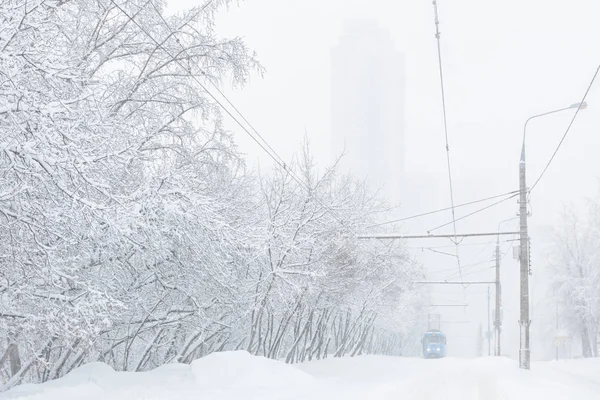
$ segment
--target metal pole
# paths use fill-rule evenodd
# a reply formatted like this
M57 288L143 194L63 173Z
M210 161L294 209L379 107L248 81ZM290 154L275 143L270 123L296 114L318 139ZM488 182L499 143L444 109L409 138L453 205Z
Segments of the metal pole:
M496 250L495 259L496 257L496 267L495 296L495 319L494 323L495 333L495 356L501 356L501 319L500 315L501 299L500 269L500 254L499 237L497 237Z
M520 328L520 336L519 367L523 369L530 369L530 343L529 330L531 322L530 318L529 301L529 284L530 262L529 240L527 222L527 200L525 147L526 131L528 122L533 119L571 109L585 109L588 105L583 101L582 103L575 103L567 107L551 111L533 116L527 119L524 125L522 148L519 169L519 188L520 250L519 254L520 264L520 318L519 322Z
M559 318L558 309L558 291L559 290L555 289L555 294L556 312L555 316L556 322L556 334L554 335L558 334L559 326L559 321L558 316ZM556 352L556 361L558 361L559 357L559 347L555 342Z
M501 317L501 294L500 269L500 261L501 261L499 240L499 236L498 234L496 244L496 252L495 256L496 262L496 278L495 283L496 295L495 302L496 304L494 325L495 329L495 356L501 356L501 328L502 324ZM498 232L500 232L500 228L502 224L518 218L517 216L499 222L498 227Z
M525 139L523 143L519 168L519 189L520 187L519 202L520 232L520 253L519 257L520 261L520 321L519 319L520 332L519 367L523 369L530 369L529 329L530 325L529 306L529 293L528 289L529 270L528 237L527 214L526 166L525 157ZM524 129L526 130L527 122ZM525 138L525 130L524 132L524 140Z
M488 313L487 324L487 332L486 337L487 335L488 349L488 356L491 356L491 335L490 314L490 286L488 286L487 291L487 309Z

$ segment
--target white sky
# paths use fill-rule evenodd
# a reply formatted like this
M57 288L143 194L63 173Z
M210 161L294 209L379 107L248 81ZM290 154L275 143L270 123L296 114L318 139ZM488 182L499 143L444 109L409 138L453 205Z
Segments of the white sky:
M596 0L508 0L491 2L478 0L439 0L450 141L456 204L518 189L518 162L524 121L530 116L579 102L600 60L598 45L600 41L600 3ZM241 36L256 53L267 71L264 78L255 76L243 90L228 91L230 98L284 159L289 159L298 149L306 130L316 159L323 167L329 160L329 79L330 49L338 40L345 19L371 18L390 30L398 50L404 53L406 61L406 167L409 174L423 176L439 185L439 206L449 206L448 188L432 4L430 0L270 0L245 0L220 13L216 30L225 37ZM538 271L544 268L545 235L565 202L578 202L597 193L600 170L598 155L600 148L600 81L586 99L590 107L581 113L556 158L532 196L531 225L534 298L533 349L536 358L536 306L545 299L535 299ZM529 125L527 147L528 181L531 185L540 173L563 133L572 115L570 111L534 121ZM504 346L510 355L517 355L518 267L509 252L502 269L504 304ZM516 201L511 200L494 209L458 223L458 231L496 231L499 221L514 216L517 209ZM487 324L485 285L465 290L469 307L466 312L448 309L441 310L444 320L470 320ZM233 131L250 164L259 161L263 167L272 163L255 143L230 121L228 128ZM469 355L473 352L473 339L459 339L476 333L477 325L456 324L445 328L462 344L460 354ZM403 232L420 233L451 219L450 212L405 225ZM460 251L464 266L491 258L494 248L471 246ZM427 271L451 268L457 264L451 257L422 252ZM463 301L462 289L446 287L432 288L437 299ZM202 0L172 0L171 7L180 8L200 4ZM472 280L493 279L491 270L467 276ZM448 245L449 241L429 242L410 242L409 246ZM514 228L517 220L504 225L505 230ZM457 217L473 210L457 209ZM430 277L436 279L445 276L440 272ZM471 243L489 241L484 239L471 239ZM452 231L448 225L439 233Z

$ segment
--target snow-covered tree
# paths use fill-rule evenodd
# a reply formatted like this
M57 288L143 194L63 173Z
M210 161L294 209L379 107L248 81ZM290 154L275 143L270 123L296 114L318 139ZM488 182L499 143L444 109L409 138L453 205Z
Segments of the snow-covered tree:
M122 370L146 370L170 362L187 362L214 351L241 349L292 362L315 358L377 352L390 354L401 352L420 305L420 295L410 282L421 273L399 242L359 241L354 235L385 210L382 200L363 183L339 174L335 166L318 176L306 147L291 165L262 172L261 178L247 172L230 133L223 128L220 107L211 94L225 81L242 86L252 72L262 73L260 66L241 40L219 39L213 28L215 12L229 1L215 0L172 17L164 15L164 0L9 0L0 3L0 344L0 379L5 389L24 381L37 382L59 377L85 362L102 361Z
M205 90L209 82L217 84L226 77L242 85L252 69L260 68L240 40L218 39L210 23L222 1L213 1L177 16L163 17L164 1L101 0L64 1L60 0L12 1L0 3L0 215L3 227L0 231L0 328L9 345L18 344L20 369L11 378L10 385L20 380L34 364L38 380L53 378L84 359L109 330L108 340L124 341L122 366L128 368L129 339L113 339L120 326L134 337L145 331L149 320L173 324L192 316L198 317L212 305L210 297L224 285L221 266L246 255L239 229L246 205L238 195L245 185L240 179L240 160L230 136L222 129L220 112ZM202 302L193 297L201 292Z
M262 180L262 191L267 214L266 261L253 270L256 281L255 304L252 310L249 339L246 348L250 351L276 358L283 357L289 362L333 355L353 355L374 349L380 344L372 341L385 329L398 334L408 327L411 313L415 312L413 300L415 290L410 282L418 276L419 268L406 254L401 243L358 240L355 235L386 209L379 196L370 193L365 183L339 174L335 166L318 177L306 143L299 157L293 164L278 168L271 176Z
M573 207L566 208L563 214L561 224L556 230L554 237L555 248L550 263L552 269L555 292L560 300L561 308L561 322L566 325L571 333L580 337L583 357L598 356L596 345L600 324L600 222L597 204L592 204L584 215L579 215Z

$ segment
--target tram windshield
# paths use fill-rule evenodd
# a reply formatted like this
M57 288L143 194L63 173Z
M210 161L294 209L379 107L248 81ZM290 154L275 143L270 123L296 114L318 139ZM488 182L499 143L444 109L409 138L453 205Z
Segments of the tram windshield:
M427 344L441 344L446 342L445 337L436 335L437 336L425 336L424 339L424 343Z

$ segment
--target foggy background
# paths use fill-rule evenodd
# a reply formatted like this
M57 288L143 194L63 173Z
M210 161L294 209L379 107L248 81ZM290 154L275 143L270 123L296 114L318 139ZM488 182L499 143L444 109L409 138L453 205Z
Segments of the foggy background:
M378 152L386 151L385 156L379 157L372 182L384 182L392 202L401 204L395 215L402 217L450 206L432 1L332 0L279 1L249 0L220 13L216 28L223 36L243 36L248 46L256 51L266 71L264 77L252 76L244 90L226 90L229 97L285 161L292 158L306 134L314 157L321 170L331 163L339 145L336 128L358 136L363 128L377 122L383 127L363 132L363 145L347 145L346 167L361 175ZM528 117L579 102L595 70L600 32L597 22L600 6L595 0L549 1L541 0L490 2L470 0L440 1L439 12L455 205L518 189L518 163L524 122ZM600 164L597 160L600 138L594 127L600 125L600 94L592 90L587 100L588 108L581 113L551 167L532 194L529 219L532 244L532 359L548 359L554 354L547 327L539 322L540 313L555 307L546 295L543 276L549 231L565 203L581 203L597 193ZM474 285L464 289L459 285L430 286L433 304L469 304L466 308L443 308L430 310L442 314L442 329L448 334L449 356L475 357L479 322L487 330L487 285ZM567 111L530 122L527 143L527 174L529 186L537 179L565 130L573 111ZM360 61L361 54L348 54L347 35L356 24L374 27L383 53L397 51L399 56L382 57L386 65L363 64L365 74L381 80L379 86L351 80L354 64L342 69L334 56ZM511 242L503 242L501 272L503 295L503 355L515 357L518 353L518 264L512 257ZM413 254L425 265L428 280L459 280L456 259L426 249L455 253L448 239L407 240ZM494 237L464 239L460 251L464 280L494 280ZM458 232L496 232L499 221L517 216L516 198L456 223ZM231 121L227 127L236 133L236 139L251 164L269 167L272 160ZM421 234L452 219L450 210L435 215L408 221L396 232ZM340 104L345 98L359 114L340 121L339 110L350 106ZM170 2L172 10L198 4L193 0ZM456 209L457 218L490 203ZM516 230L518 219L503 224L502 230ZM452 233L451 224L434 233ZM352 129L352 122L362 119L363 126ZM357 99L349 95L364 90L364 95ZM386 88L375 95L368 88ZM385 106L386 111L374 116L365 111L379 112ZM401 105L395 111L389 102ZM487 342L483 345L483 354L487 355Z

